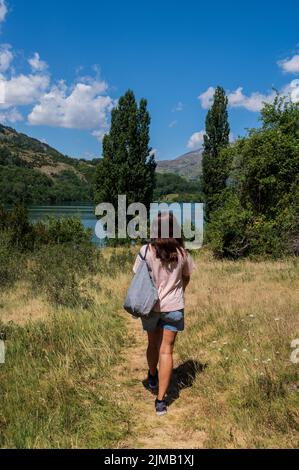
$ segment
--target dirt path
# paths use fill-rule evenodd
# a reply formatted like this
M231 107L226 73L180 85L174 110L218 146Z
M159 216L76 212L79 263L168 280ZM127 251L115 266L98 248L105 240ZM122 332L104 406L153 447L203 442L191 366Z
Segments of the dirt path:
M187 432L186 427L189 417L193 415L196 410L190 387L196 375L194 364L190 362L183 365L179 365L178 357L175 357L175 369L170 389L171 405L166 416L157 417L154 410L154 403L155 397L144 387L143 382L147 374L147 365L145 355L146 337L141 328L140 322L126 316L129 323L130 335L132 339L124 353L124 363L116 369L116 378L123 391L122 397L133 410L133 421L130 439L120 447L125 448L158 449L193 449L202 448L205 437L205 432Z

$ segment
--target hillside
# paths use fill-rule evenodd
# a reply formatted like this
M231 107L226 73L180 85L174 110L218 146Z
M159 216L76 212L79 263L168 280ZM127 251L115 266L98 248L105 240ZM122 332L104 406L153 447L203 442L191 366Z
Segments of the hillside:
M5 203L13 203L16 199L20 198L29 203L37 203L71 201L92 201L92 182L96 161L81 160L67 157L48 145L18 132L12 128L0 125L0 199Z
M202 171L202 150L196 150L183 155L173 160L166 160L158 162L157 171L162 174L167 173L173 173L188 179L191 180L196 180L201 175Z
M29 204L47 204L65 202L89 202L93 200L93 178L98 160L89 161L82 159L69 158L47 144L0 124L0 201L6 204L11 204L20 199ZM198 193L198 177L201 173L201 151L195 151L186 154L174 160L158 162L157 172L159 172L155 194L155 198L159 199L169 194L179 197L183 193L185 201L188 194Z

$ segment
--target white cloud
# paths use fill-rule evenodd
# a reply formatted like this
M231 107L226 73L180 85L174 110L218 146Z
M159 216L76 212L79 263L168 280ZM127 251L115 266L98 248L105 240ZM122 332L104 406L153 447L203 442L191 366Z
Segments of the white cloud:
M267 94L263 94L258 92L253 92L248 96L244 95L242 86L235 90L235 91L228 94L228 99L230 107L241 107L253 112L257 112L261 110L265 102L272 102L275 96L274 90Z
M107 130L108 115L115 103L109 96L103 95L107 89L107 84L103 81L95 80L88 83L78 83L70 89L66 85L62 80L58 85L54 85L51 89L40 98L39 103L35 105L28 118L29 123L33 125L45 125L57 127L93 130L97 132L93 134L98 138L103 138L103 131Z
M272 102L275 96L275 92L273 90L267 94L263 94L258 92L254 92L247 96L243 92L243 88L239 87L234 91L228 93L229 106L233 108L244 108L250 111L255 112L260 111L263 106L263 102ZM215 88L209 87L206 91L198 97L200 101L203 108L206 109L210 108L213 102Z
M93 131L92 134L95 138L96 137L99 142L102 142L104 137L108 132L108 126L102 129Z
M42 60L39 53L35 52L28 60L32 72L16 74L11 65L15 55L10 45L4 43L0 48L0 121L5 122L16 122L24 119L18 108L25 106L31 106L27 120L30 125L42 125L74 129L82 129L89 130L100 142L109 129L109 114L117 102L107 95L108 84L99 78L99 71L97 67L93 68L97 78L86 77L78 79L73 86L69 86L62 80L56 83L52 82L48 68L48 64ZM7 4L4 0L0 0L0 22L5 20L8 10Z
M284 87L281 93L283 95L289 96L292 102L296 103L299 102L299 79L296 79L292 81Z
M3 44L0 48L0 89L1 93L0 118L2 122L16 122L24 119L18 108L22 106L33 106L28 116L28 123L32 125L44 125L74 129L89 129L100 142L109 129L109 113L116 103L113 99L106 94L108 86L106 82L98 78L94 79L89 77L82 78L74 85L70 87L62 80L56 84L51 81L47 63L41 60L40 55L36 52L28 61L32 69L32 73L15 75L11 65L14 56L11 46Z
M40 57L39 53L36 52L33 56L33 57L28 60L28 62L30 65L33 71L37 72L41 72L45 71L48 67L47 63L41 60Z
M45 91L48 88L50 79L48 75L26 75L22 74L8 79L0 74L0 86L4 89L5 103L0 105L3 108L7 108L11 107L27 105L35 103Z
M158 155L158 150L154 148L153 148L150 153L150 156L154 156L156 159Z
M190 138L187 144L187 147L192 150L198 149L203 146L204 140L204 135L206 134L204 130L203 130L193 134ZM235 138L232 132L231 131L229 138L229 139L232 144L235 140Z
M299 72L299 54L295 54L293 57L282 60L278 62L278 64L282 69L284 72L289 73L294 73Z
M213 87L209 87L205 92L201 94L198 98L200 100L202 108L204 109L208 109L211 105L213 102L213 100L215 92L215 88Z
M28 123L32 125L44 125L74 129L89 129L100 142L109 128L109 113L116 103L113 99L106 94L108 86L106 82L88 77L82 78L72 87L68 87L63 80L55 84L51 81L47 63L41 60L39 53L35 53L28 61L32 69L32 73L15 75L11 65L13 58L13 53L10 46L5 44L0 47L0 89L1 93L0 118L3 122L17 122L23 118L17 107L32 105L33 107L28 116Z
M169 128L173 128L173 127L177 126L178 122L179 121L175 120L173 121L169 124Z
M4 45L0 45L0 72L3 73L7 71L10 67L11 63L13 59L13 54L11 50L11 46L8 44L2 44Z
M15 123L23 120L23 116L21 114L16 108L13 108L7 111L0 112L0 122L3 123Z
M6 16L8 12L8 8L5 0L0 0L0 22L6 21L5 20Z
M183 111L184 107L183 103L182 102L178 102L174 108L173 107L172 112L179 112Z
M204 139L205 131L202 130L193 134L190 138L187 144L187 147L192 150L200 148L203 144Z

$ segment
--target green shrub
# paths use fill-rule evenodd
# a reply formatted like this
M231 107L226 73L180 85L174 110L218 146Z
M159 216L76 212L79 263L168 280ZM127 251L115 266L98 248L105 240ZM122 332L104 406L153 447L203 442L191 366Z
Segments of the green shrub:
M299 103L292 103L290 99L277 96L273 103L265 105L261 113L262 124L260 128L250 130L248 136L237 140L227 151L233 159L231 173L227 182L229 186L219 195L214 196L213 205L215 209L211 214L207 237L216 255L236 258L244 256L270 256L275 258L291 254L299 254L299 152L298 142L299 132Z
M267 257L278 258L290 255L295 252L298 233L295 222L296 217L292 206L285 206L277 216L276 218L268 218L264 215L260 214L255 214L248 203L246 210L243 208L237 194L230 190L226 190L223 194L222 206L212 213L210 222L206 228L206 241L213 251L215 257L225 257L235 259L246 256L257 257Z
M211 216L211 221L206 228L206 241L210 246L214 253L218 257L225 257L236 258L247 255L250 247L247 235L247 224L252 220L252 214L250 210L244 210L241 205L237 195L229 191L223 192L223 199L224 199L222 207L213 212Z
M7 214L7 229L10 235L10 244L16 249L20 251L28 251L33 250L35 239L34 226L30 223L27 210L21 203L17 203L11 212Z
M61 245L52 245L41 248L34 256L30 272L33 287L36 291L45 293L48 300L53 304L71 307L80 306L88 309L92 303L91 298L86 294L81 286L81 281L84 276L95 273L101 267L101 255L96 248L89 244L82 244L78 245L70 244L65 244Z
M49 217L46 224L38 223L35 227L36 243L37 245L48 244L52 244L54 245L71 242L77 244L91 242L92 233L92 229L85 229L80 219L75 217L69 218L59 218Z
M20 277L22 275L25 265L24 256L12 247L10 241L10 234L7 232L0 231L0 288L12 286Z

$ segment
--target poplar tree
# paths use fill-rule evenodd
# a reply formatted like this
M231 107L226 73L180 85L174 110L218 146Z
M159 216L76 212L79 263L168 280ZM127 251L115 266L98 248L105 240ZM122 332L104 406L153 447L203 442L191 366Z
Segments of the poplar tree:
M229 175L229 162L226 161L225 156L222 152L229 144L230 126L229 126L227 109L228 101L225 91L222 87L217 87L215 91L213 104L206 117L206 132L204 138L203 165L202 188L206 205L206 219L209 220L211 212L216 208L217 202L217 198L226 186L226 182Z
M110 132L103 138L103 157L98 165L96 173L95 190L95 195L96 203L106 202L112 203L117 209L118 195L126 195L128 204L135 202L141 202L148 208L152 201L155 182L155 176L156 162L151 148L149 144L150 140L149 132L151 119L147 108L147 101L143 99L137 104L133 91L129 90L120 99L117 106L112 111Z

